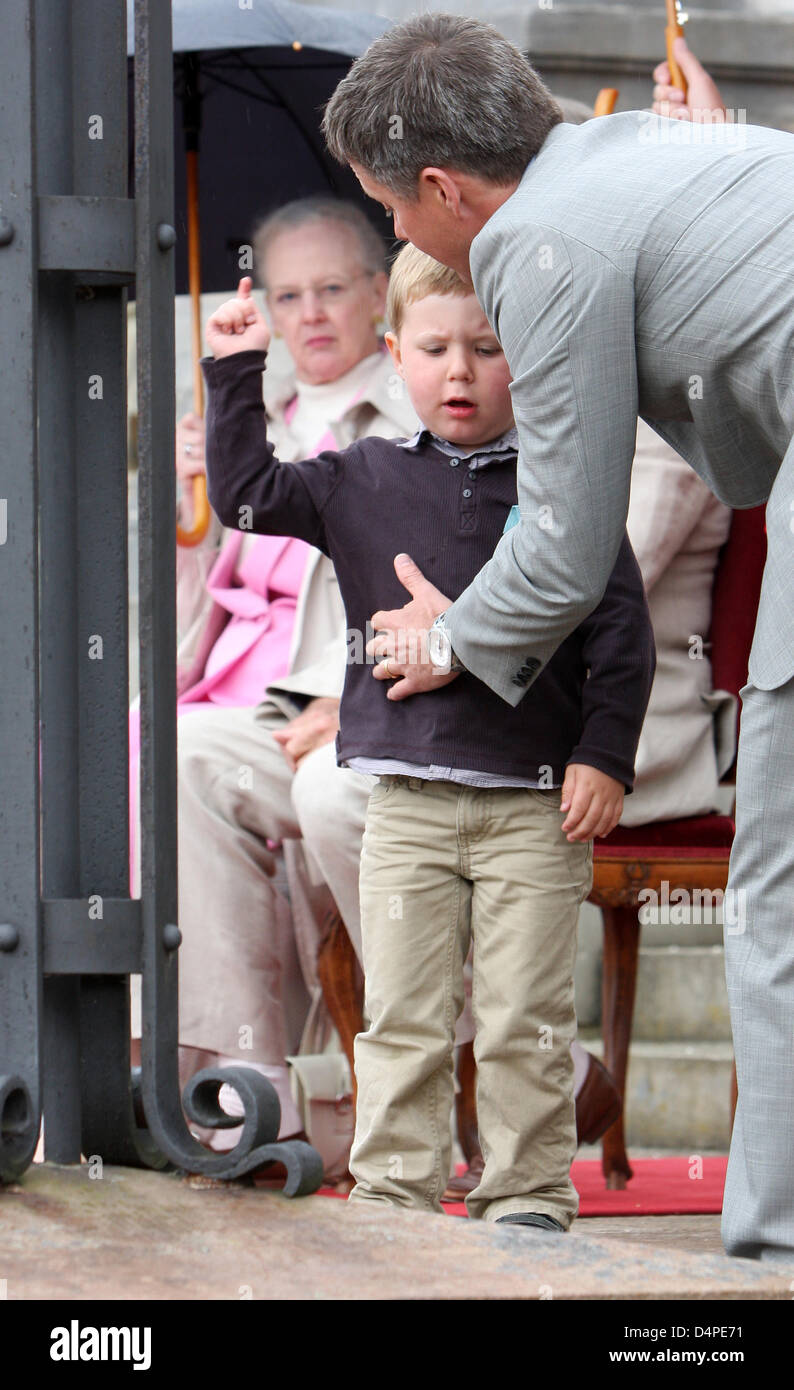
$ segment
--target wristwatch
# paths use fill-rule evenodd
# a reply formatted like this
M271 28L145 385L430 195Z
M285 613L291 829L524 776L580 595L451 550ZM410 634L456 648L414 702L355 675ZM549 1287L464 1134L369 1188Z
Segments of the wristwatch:
M450 638L446 631L443 612L435 620L428 632L428 655L433 666L443 673L454 672L462 672L467 669L453 651Z

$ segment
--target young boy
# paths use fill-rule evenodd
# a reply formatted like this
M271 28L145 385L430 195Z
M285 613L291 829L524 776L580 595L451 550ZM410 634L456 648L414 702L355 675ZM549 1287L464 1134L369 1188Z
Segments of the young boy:
M362 658L374 594L386 608L405 601L391 561L406 550L446 596L457 596L488 559L516 513L516 452L507 363L475 297L453 272L406 245L391 272L388 345L424 428L408 441L369 438L301 462L281 464L267 440L260 379L270 335L250 296L250 279L207 322L207 339L217 360L206 359L208 496L224 525L302 537L333 559L358 657L348 664L337 739L337 762L379 776L370 798L361 859L360 887L368 1030L356 1039L357 1121L350 1166L357 1183L349 1199L438 1211L449 1172L454 1025L463 1005L463 969L471 936L480 1136L485 1162L482 1180L466 1201L470 1216L567 1231L578 1207L569 1171L576 1145L570 1043L575 1031L573 976L578 909L592 881L592 835L607 833L620 818L653 676L653 639L639 570L626 537L600 606L564 643L515 709L468 673L441 677L438 692L418 700L391 701ZM576 785L578 807L560 824Z

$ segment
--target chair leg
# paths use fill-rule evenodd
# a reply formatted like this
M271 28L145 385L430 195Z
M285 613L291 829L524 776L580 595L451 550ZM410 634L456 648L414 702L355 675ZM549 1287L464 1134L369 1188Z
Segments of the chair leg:
M356 1097L356 1082L354 1064L354 1039L363 1028L363 988L360 969L353 946L341 916L337 911L331 920L318 954L317 971L327 1008L336 1029L349 1064L352 1081L354 1104Z
M602 1026L604 1042L604 1064L611 1075L625 1103L626 1081L635 995L640 928L637 907L604 907L603 911L604 923L604 950L602 988ZM624 1132L624 1113L618 1119L605 1134L602 1141L602 1167L608 1189L622 1190L633 1175L626 1151Z
M476 1104L476 1064L474 1058L474 1045L471 1041L458 1046L456 1066L458 1083L460 1088L455 1097L455 1104L458 1140L467 1163L471 1164L472 1158L481 1152L480 1148Z

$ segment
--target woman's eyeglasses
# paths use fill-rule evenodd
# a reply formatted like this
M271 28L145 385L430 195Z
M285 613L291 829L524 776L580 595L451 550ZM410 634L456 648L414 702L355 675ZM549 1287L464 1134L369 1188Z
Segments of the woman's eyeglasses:
M320 304L325 307L345 299L353 293L355 284L360 278L371 277L375 272L362 271L351 277L333 277L320 282L298 287L289 287L266 293L269 302L283 309L294 309L301 304L305 293L311 292Z

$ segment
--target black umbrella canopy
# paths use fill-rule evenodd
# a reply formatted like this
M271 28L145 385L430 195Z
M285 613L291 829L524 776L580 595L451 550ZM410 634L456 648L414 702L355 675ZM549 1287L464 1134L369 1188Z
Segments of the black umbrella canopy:
M377 15L294 3L282 0L172 0L172 45L174 52L259 47L289 47L295 42L317 49L347 54L350 58L361 55L374 39L391 27L391 21ZM134 21L133 0L127 0L127 51L130 56L134 51Z
M185 142L198 139L202 285L204 292L232 290L240 274L240 247L250 243L253 228L261 217L292 199L317 193L346 198L361 206L390 249L394 246L390 225L380 207L364 196L354 175L329 157L320 130L322 108L356 56L391 25L378 16L292 4L282 0L251 0L251 10L225 0L173 0L175 184L176 286L178 294L187 291L187 223L185 173ZM132 55L129 64L130 160L131 179L133 130ZM128 53L133 54L131 0L128 7Z

